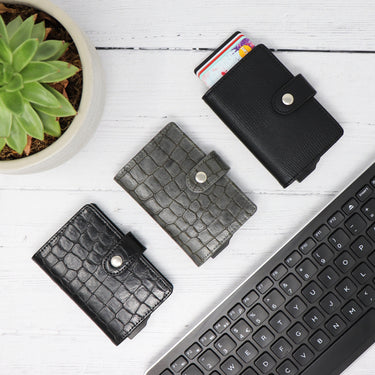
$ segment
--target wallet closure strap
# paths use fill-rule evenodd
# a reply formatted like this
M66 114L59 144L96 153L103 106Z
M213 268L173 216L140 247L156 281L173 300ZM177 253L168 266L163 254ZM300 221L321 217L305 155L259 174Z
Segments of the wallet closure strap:
M200 193L204 192L211 187L220 179L227 174L230 168L220 157L214 150L207 155L197 164L191 170L187 175L186 180L186 184L189 189L195 193Z
M302 106L302 105L315 96L316 91L302 75L298 74L276 92L272 99L272 104L274 109L279 113L283 115L287 115L295 111Z
M124 271L131 265L135 258L137 258L142 255L146 248L139 242L131 232L130 232L121 238L121 239L109 253L105 257L103 261L103 266L107 273L114 275L120 274Z

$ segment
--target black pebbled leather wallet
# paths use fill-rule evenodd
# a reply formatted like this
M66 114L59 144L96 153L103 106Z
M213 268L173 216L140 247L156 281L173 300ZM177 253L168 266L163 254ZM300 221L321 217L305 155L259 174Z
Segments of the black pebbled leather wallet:
M213 86L208 90L203 99L244 144L273 175L284 188L296 180L300 182L315 169L317 163L321 157L343 134L343 129L313 96L317 93L301 74L294 76L276 57L267 47L261 44L257 46L250 52Z
M143 255L145 248L131 233L124 235L93 203L85 206L71 219L33 256L33 260L59 285L104 332L111 339L114 344L118 345L127 337L132 338L144 327L150 315L172 292L173 287Z
M202 265L206 260L219 254L228 244L233 234L256 212L256 207L252 202L232 181L227 175L229 168L216 152L206 154L174 123L170 123L164 128L128 163L116 174L115 179L157 222L183 249L198 266Z

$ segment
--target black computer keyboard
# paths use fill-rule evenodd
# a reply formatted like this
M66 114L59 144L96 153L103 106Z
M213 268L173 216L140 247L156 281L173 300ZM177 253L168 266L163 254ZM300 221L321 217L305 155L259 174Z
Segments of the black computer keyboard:
M153 366L146 375L261 375L265 374L280 375L332 375L339 374L375 341L375 163L366 171L260 268Z

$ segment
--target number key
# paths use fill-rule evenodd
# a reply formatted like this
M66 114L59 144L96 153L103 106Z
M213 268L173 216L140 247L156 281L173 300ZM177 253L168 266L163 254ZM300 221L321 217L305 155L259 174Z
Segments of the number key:
M251 309L247 315L250 320L257 326L258 326L264 322L267 318L269 314L267 312L262 306L258 304L252 309Z
M313 252L313 256L318 263L323 266L332 259L333 255L333 253L330 249L326 244L322 244Z
M237 339L241 341L245 339L252 331L251 327L243 320L242 319L236 323L231 329L231 331Z
M296 270L301 277L306 281L310 279L317 271L317 267L308 259L307 259L301 263L296 269Z
M299 281L293 274L289 274L280 284L281 288L290 296L297 292L300 287L301 287L301 283Z
M216 365L216 364L220 362L220 361L219 357L211 350L209 349L201 355L198 359L198 362L201 363L206 370L210 370L214 368Z
M329 238L329 242L338 250L342 250L344 246L349 243L350 239L348 235L340 228L341 229L336 230Z
M274 289L264 298L264 302L268 305L267 306L274 311L276 310L284 303L285 299L280 293L278 290Z

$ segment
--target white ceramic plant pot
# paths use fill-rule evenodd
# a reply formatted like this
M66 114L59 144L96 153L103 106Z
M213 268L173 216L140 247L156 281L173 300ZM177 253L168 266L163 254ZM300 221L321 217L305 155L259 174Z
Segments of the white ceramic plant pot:
M6 3L16 3L29 6L44 11L60 22L70 34L78 50L82 64L83 80L83 90L78 113L69 127L61 137L47 148L35 154L21 159L6 161L0 161L0 173L9 174L23 174L37 172L52 168L66 161L83 148L94 133L99 123L103 109L104 99L104 85L102 79L102 71L99 57L95 49L86 38L84 34L70 17L63 11L49 0L5 0Z

